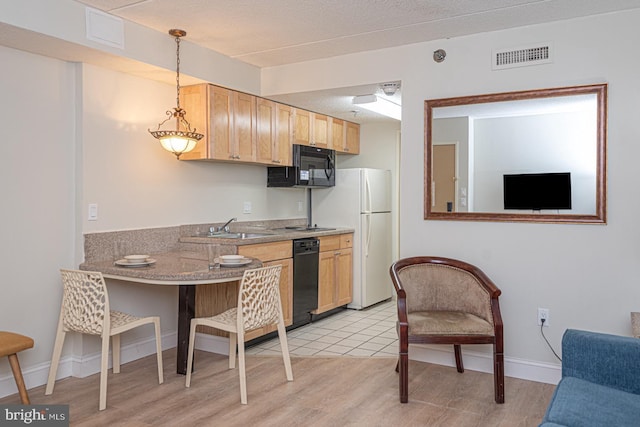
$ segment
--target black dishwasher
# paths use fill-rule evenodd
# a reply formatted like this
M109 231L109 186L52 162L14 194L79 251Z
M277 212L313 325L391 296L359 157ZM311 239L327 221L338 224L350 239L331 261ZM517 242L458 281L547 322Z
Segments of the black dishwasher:
M311 316L310 312L317 308L318 296L318 277L319 255L319 240L314 238L293 239L293 324L287 329L292 329L311 322Z

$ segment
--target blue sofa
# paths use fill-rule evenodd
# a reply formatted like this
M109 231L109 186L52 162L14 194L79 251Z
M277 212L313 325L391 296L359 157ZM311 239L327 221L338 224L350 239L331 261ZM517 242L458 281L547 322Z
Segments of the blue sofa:
M622 427L627 426L640 426L640 339L592 332L568 329L562 338L562 378L557 386L540 427L563 426L597 427L608 426Z

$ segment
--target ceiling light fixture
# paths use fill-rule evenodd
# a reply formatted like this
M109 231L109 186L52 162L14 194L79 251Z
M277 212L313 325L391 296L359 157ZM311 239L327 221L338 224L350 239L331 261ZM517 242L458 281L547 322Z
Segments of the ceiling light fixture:
M187 112L180 107L180 84L179 80L180 74L179 68L180 64L180 38L186 36L186 31L177 29L170 29L169 34L174 37L177 45L176 54L177 58L176 63L176 85L177 89L176 102L177 106L173 108L173 111L169 110L166 113L168 117L158 125L158 129L154 131L148 130L155 138L159 140L164 149L175 154L178 159L181 155L194 149L198 141L203 138L203 134L197 133L195 127L192 131L191 126L185 117ZM176 130L161 130L162 125L173 118L176 118Z
M368 95L355 96L352 101L354 105L359 105L361 107L397 120L401 120L401 106L387 99L372 94Z
M400 83L394 82L390 83L384 83L380 84L380 87L384 94L388 96L392 96L398 91L400 87Z

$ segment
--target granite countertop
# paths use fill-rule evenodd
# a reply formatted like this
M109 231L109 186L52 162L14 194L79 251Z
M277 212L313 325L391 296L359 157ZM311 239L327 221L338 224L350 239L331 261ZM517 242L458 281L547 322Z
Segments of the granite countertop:
M144 267L122 267L115 264L113 260L85 262L80 265L80 270L91 271L99 271L106 277L120 276L140 282L175 285L176 284L190 284L211 283L237 280L246 269L261 267L263 262L253 258L251 263L240 267L222 267L210 270L206 259L202 259L203 253L182 251L183 252L173 252L150 254L150 258L157 260L154 264Z
M345 234L355 232L352 228L339 227L330 229L305 230L281 228L261 230L252 230L246 232L263 234L262 236L242 239L238 238L211 237L206 235L198 236L184 236L179 239L181 243L215 244L240 246L254 244L274 242L305 238Z

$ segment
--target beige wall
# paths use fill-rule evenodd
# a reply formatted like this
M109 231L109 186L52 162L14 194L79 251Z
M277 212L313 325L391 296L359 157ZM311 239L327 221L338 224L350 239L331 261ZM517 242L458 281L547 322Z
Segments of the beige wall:
M629 312L639 310L640 290L635 272L640 256L640 231L636 217L640 207L634 186L637 181L636 159L640 154L639 137L635 120L640 82L634 72L640 65L638 55L629 55L639 35L640 10L633 10L594 17L469 36L262 70L263 93L282 93L345 86L356 80L361 83L402 79L403 108L400 183L400 256L432 254L454 257L476 264L494 279L503 292L501 303L505 326L505 354L513 364L533 366L559 365L542 339L536 323L537 307L550 308L550 327L545 330L552 344L559 350L562 333L569 327L630 335ZM608 226L423 221L424 100L456 96L593 83L609 82L608 155ZM553 42L555 57L551 64L491 71L490 56L493 49L523 46L539 42ZM447 51L447 59L438 65L431 58L431 53L440 47Z

